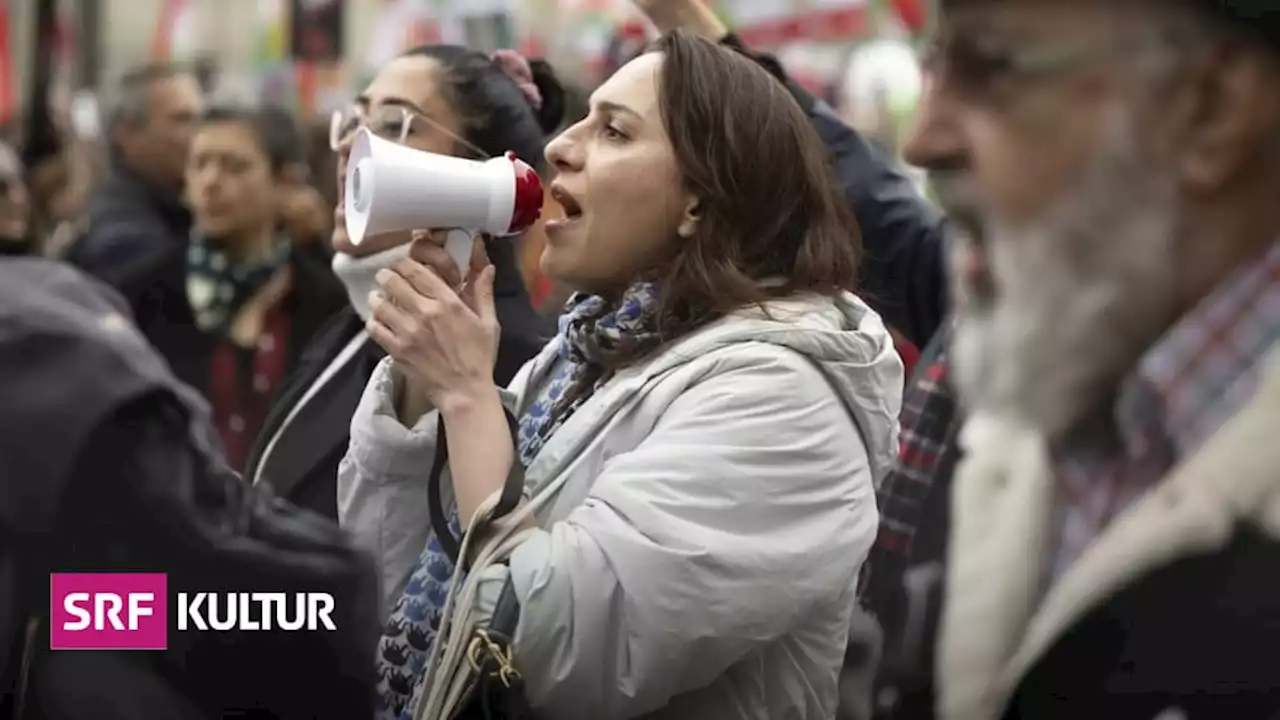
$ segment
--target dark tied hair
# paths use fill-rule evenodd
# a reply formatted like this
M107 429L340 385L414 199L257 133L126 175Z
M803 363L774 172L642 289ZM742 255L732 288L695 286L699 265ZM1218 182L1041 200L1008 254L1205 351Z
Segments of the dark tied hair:
M308 166L309 148L307 139L291 113L283 107L272 105L257 105L229 103L216 103L207 107L199 119L199 126L228 123L242 124L253 132L260 148L268 159L272 172L277 174L287 169L294 169L305 171Z
M664 55L659 77L659 108L685 187L700 199L695 237L681 243L660 272L659 322L663 338L671 339L743 307L799 293L831 296L854 288L862 245L857 224L839 189L824 146L802 109L779 81L747 57L710 41L678 31L660 37L649 51Z
M420 56L435 59L442 66L441 83L449 103L458 113L463 124L462 137L493 158L511 150L521 159L540 170L545 169L544 149L546 136L560 125L564 115L565 92L549 64L541 60L530 60L531 81L539 96L535 107L514 78L489 56L462 46L438 44L412 48L403 56Z

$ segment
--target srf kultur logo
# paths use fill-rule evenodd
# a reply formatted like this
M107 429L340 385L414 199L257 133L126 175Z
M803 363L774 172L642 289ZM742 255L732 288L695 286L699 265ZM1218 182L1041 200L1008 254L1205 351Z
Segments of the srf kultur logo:
M114 650L162 650L167 648L168 621L167 610L167 575L160 573L57 573L51 575L51 609L50 648L54 650L79 649Z
M51 611L50 648L56 650L162 650L167 648L169 625L167 577L164 573L59 573L51 575ZM235 592L215 593L177 593L177 631L247 631L270 630L298 631L337 630L330 616L334 608L333 596L326 593Z

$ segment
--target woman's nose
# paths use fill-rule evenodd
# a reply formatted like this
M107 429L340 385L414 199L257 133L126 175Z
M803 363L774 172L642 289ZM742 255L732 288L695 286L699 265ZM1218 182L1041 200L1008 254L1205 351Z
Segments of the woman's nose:
M548 142L545 151L545 156L548 163L559 172L577 169L581 165L580 153L576 148L573 139L570 135L571 127Z

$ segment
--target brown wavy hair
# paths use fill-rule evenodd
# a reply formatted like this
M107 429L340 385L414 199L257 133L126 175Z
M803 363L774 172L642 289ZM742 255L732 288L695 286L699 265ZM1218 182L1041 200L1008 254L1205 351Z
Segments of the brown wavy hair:
M862 248L860 232L833 173L826 148L801 107L782 83L753 61L732 49L680 31L663 35L649 50L664 55L659 75L659 110L684 183L700 200L696 233L655 271L661 287L657 311L660 335L668 342L745 306L760 306L768 300L804 293L831 296L854 289Z

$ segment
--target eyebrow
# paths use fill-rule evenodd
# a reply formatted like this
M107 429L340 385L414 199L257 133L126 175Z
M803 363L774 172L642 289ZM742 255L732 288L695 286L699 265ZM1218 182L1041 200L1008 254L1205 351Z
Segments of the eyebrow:
M593 103L594 109L604 112L614 114L624 114L633 116L638 121L643 120L642 116L634 110L624 105L610 101L598 101Z
M406 99L393 96L382 99L380 106L389 106L405 108L420 115L425 115L427 114L416 104ZM367 95L361 94L355 100L356 104L364 108L368 108L372 103Z

